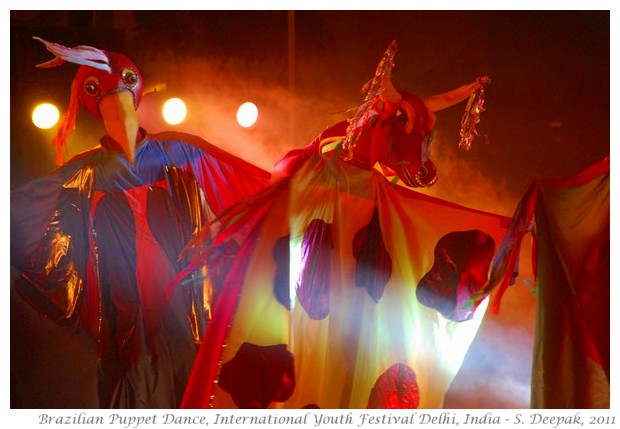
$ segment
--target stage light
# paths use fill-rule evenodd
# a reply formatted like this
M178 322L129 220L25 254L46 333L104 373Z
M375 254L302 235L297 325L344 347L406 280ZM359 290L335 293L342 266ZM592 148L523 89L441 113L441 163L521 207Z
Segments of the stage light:
M250 102L244 102L239 108L237 112L237 120L240 125L245 128L248 128L254 125L258 117L258 111L257 107L254 103Z
M50 103L43 103L38 105L34 108L31 116L33 124L37 127L41 129L47 129L51 128L56 125L58 121L60 116L59 111L57 107Z
M181 123L185 119L187 112L186 105L181 99L177 98L171 98L165 102L163 107L162 112L164 119L168 124L172 125L176 125Z

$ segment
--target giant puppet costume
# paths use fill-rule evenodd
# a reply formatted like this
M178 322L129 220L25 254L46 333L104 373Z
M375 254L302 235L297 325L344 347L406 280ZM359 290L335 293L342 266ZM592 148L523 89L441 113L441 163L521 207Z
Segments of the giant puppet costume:
M532 271L535 275L537 298L532 368L531 408L592 408L601 409L610 407L610 158L608 156L573 176L561 179L532 179L514 212L509 229L499 248L490 276L492 285L497 285L498 290L494 306L499 309L501 297L508 287L514 284L519 272L519 254L524 237L531 233L533 242Z
M225 279L181 405L188 408L441 408L445 394L457 372L484 316L488 293L487 277L495 246L504 234L508 219L453 204L414 191L412 187L429 186L436 182L436 169L429 155L435 112L473 96L480 108L482 80L424 100L412 94L396 91L389 81L397 45L391 44L367 88L367 96L353 118L327 129L305 148L292 151L276 164L271 186L223 213L216 238L198 235L183 253L193 261L179 277L206 263L211 275ZM469 133L476 121L469 121Z
M60 323L71 323L90 333L97 341L98 372L98 401L90 407L171 408L178 406L209 315L213 288L199 276L188 277L186 283L167 297L167 285L185 263L177 257L184 245L199 232L203 224L226 207L266 186L269 180L268 173L216 148L198 137L172 132L151 135L139 127L135 112L141 100L143 83L139 68L125 55L84 46L69 48L39 39L56 57L41 67L57 66L66 61L81 65L73 82L69 107L63 116L55 142L62 161L62 148L75 124L80 102L86 110L104 122L107 134L102 138L100 146L77 156L48 175L11 191L11 264L19 273L14 286L21 296L49 318ZM19 374L12 374L13 382L19 383ZM58 370L51 364L49 371Z

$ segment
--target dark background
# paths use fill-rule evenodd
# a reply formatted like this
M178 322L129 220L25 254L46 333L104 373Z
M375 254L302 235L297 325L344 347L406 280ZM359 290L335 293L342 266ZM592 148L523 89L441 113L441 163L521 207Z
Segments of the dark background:
M458 148L460 121L465 104L440 112L431 155L439 169L440 181L428 193L467 206L510 216L530 179L566 177L577 173L610 153L610 11L295 11L17 11L11 11L10 48L11 79L10 168L11 188L54 169L54 154L49 146L55 132L36 130L30 121L30 111L37 101L50 100L66 108L72 78L78 66L65 64L55 69L37 69L33 66L52 57L32 35L68 46L87 45L127 54L141 68L146 84L139 118L148 131L177 129L195 134L266 169L290 148L302 146L362 100L361 87L371 77L387 45L394 39L400 44L393 79L396 86L423 96L443 92L487 74L493 80L486 90L486 105L477 130L488 138L478 138L469 152ZM529 404L529 383L535 298L527 259L516 286L507 292L500 315L489 314L447 398L446 408L527 408ZM68 142L70 155L96 145L104 129L84 111L78 118L77 129ZM187 121L176 127L164 126L156 111L167 96L184 96L189 110ZM242 129L233 122L237 105L249 99L259 105L259 122L251 129ZM26 318L35 326L38 318L24 309L12 312L12 322ZM23 347L22 339L12 339L11 349ZM38 341L27 345L36 350ZM46 339L37 339L43 348Z

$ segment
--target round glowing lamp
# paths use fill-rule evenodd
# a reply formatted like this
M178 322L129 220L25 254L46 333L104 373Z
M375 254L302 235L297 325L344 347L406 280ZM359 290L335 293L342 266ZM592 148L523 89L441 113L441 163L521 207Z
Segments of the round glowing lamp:
M179 124L184 121L186 117L187 111L185 103L181 99L177 98L171 98L165 102L163 107L162 112L164 119L167 123L171 125L175 125Z
M31 116L33 124L37 127L41 129L47 129L51 128L56 125L59 119L60 115L58 108L54 105L50 103L41 103L34 108Z
M252 126L256 123L258 116L258 111L257 107L254 103L250 102L245 102L238 108L237 115L237 121L239 125L245 128L248 128Z

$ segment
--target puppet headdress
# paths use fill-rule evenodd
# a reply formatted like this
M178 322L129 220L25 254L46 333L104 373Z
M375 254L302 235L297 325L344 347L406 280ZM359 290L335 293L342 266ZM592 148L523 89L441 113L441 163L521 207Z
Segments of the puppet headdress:
M394 87L391 80L391 75L394 64L394 59L399 46L395 39L390 44L383 55L372 79L363 86L362 91L365 95L365 99L357 109L353 117L350 119L346 134L344 146L348 153L346 156L350 157L357 141L361 133L365 131L369 124L369 119L373 114L373 108L377 98L393 104L398 104L402 98L398 91Z
M38 37L33 37L33 39L44 43L48 51L56 55L52 60L36 65L39 68L49 68L59 66L65 61L76 64L89 66L110 73L112 70L110 66L108 57L105 51L92 47L82 45L71 48L55 43L52 43ZM57 165L63 165L63 154L69 134L74 131L79 107L78 86L78 81L75 77L72 84L69 106L63 114L60 120L57 133L51 145L57 149Z

